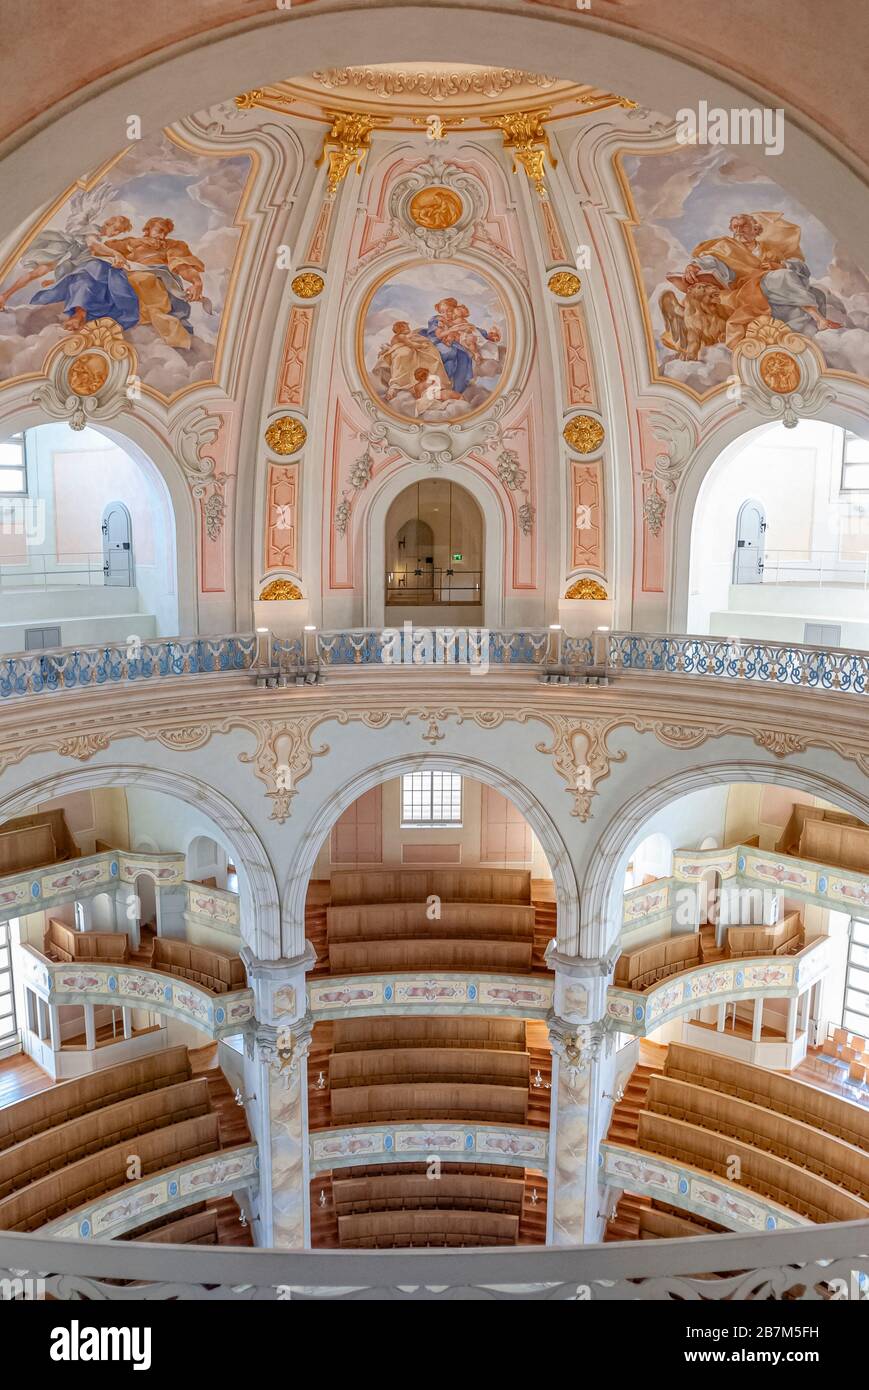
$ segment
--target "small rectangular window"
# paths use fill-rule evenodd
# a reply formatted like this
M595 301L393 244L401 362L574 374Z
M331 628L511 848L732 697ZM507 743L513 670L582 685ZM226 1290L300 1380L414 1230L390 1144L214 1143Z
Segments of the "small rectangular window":
M447 772L421 772L406 774L402 778L401 824L403 828L448 826L453 827L462 825L462 780L461 775Z
M844 431L842 460L841 491L869 491L869 440L848 431Z
M27 492L26 456L24 434L20 433L0 442L0 495L26 496Z

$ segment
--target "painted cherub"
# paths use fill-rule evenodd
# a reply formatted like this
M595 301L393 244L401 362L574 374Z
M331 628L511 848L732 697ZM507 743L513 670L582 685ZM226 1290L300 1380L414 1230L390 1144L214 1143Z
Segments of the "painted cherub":
M500 339L499 331L494 327L487 331L482 330L470 322L470 311L467 305L457 304L453 311L449 322L444 324L443 329L440 333L441 341L449 346L456 342L470 355L475 365L480 363L482 355L481 346L487 342L498 343Z

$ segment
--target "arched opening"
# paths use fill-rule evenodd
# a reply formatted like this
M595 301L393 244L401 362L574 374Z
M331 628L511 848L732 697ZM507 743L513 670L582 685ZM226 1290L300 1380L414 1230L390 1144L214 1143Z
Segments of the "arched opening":
M158 470L141 451L128 452L119 441L93 428L75 432L66 423L55 421L10 436L0 448L0 465L6 482L0 481L0 592L3 616L0 622L0 652L145 641L179 633L175 521L170 495Z
M189 880L211 887L226 888L227 873L229 860L226 852L218 842L209 836L198 835L187 845L186 858L186 875Z
M318 959L306 982L314 1022L309 1060L308 1114L312 1137L312 1243L315 1248L421 1244L542 1243L546 1234L547 1174L533 1159L534 1145L494 1147L484 1160L466 1139L462 1165L447 1160L439 1169L442 1185L426 1187L424 1158L408 1138L400 1171L364 1182L351 1209L347 1204L356 1175L368 1178L338 1137L348 1126L418 1120L493 1121L532 1134L549 1126L553 1076L544 1005L552 982L545 951L555 932L556 908L552 871L531 825L507 795L440 760L376 782L348 803L326 833L308 882L305 912L306 940Z
M734 639L794 642L831 647L869 649L869 442L842 427L817 420L802 420L793 430L777 425L759 430L723 452L703 481L693 515L687 631Z
M684 1001L698 999L696 1008L670 1003L659 1024L643 1034L652 1045L683 1042L701 1048L843 1086L850 1084L849 1070L825 1045L838 1028L865 1037L869 1032L869 921L864 902L869 886L869 824L823 796L761 779L751 783L733 781L675 797L637 831L638 845L628 856L633 865L666 837L658 827L665 826L673 845L672 866L666 877L640 887L627 883L614 987L635 991L652 1018L651 995L674 977L712 966L715 972L695 990L685 985ZM766 998L750 988L751 962L763 962ZM808 960L814 951L818 966L790 966L795 957ZM812 984L799 991L803 976ZM719 993L722 1003L707 997Z
M398 623L408 620L422 624L446 622L464 626L480 625L483 614L484 546L484 520L475 499L466 489L448 479L429 478L408 486L392 501L385 521L385 593L387 622Z
M660 831L649 835L639 843L633 851L625 875L625 890L646 884L654 880L667 877L672 872L672 862L673 848L669 837Z

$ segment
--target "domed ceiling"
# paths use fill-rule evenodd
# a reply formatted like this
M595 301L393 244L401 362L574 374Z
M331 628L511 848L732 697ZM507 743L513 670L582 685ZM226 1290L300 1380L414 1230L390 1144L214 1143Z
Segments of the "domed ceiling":
M624 94L517 70L413 63L321 71L249 90L156 134L131 127L125 148L96 170L82 166L75 184L20 231L0 267L0 417L12 426L22 412L127 430L164 470L182 475L198 520L200 612L213 629L246 627L262 593L290 596L293 612L327 626L382 624L382 530L384 514L399 488L437 471L469 487L487 520L487 624L535 624L592 604L585 621L665 623L676 564L679 500L697 457L759 423L840 409L865 422L869 368L869 280L823 225L823 208L806 209L775 181L775 160L684 139L673 118L638 107ZM272 626L284 620L266 599L256 613Z

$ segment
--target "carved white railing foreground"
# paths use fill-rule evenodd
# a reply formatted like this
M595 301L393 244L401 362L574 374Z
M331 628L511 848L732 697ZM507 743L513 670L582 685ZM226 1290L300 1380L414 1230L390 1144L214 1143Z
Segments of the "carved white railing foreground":
M789 687L837 691L854 695L866 695L869 691L869 652L854 652L841 648L824 648L802 644L699 635L653 634L618 631L609 634L606 665L615 673L640 671L645 673L758 682Z
M472 1251L450 1250L358 1252L327 1251L305 1252L45 1238L0 1232L0 1290L4 1296L110 1300L252 1300L311 1299L413 1301L498 1300L634 1301L651 1299L718 1300L869 1298L869 1222L860 1221L748 1236L730 1235L544 1249L527 1247ZM135 1281L133 1286L115 1285L114 1280Z

